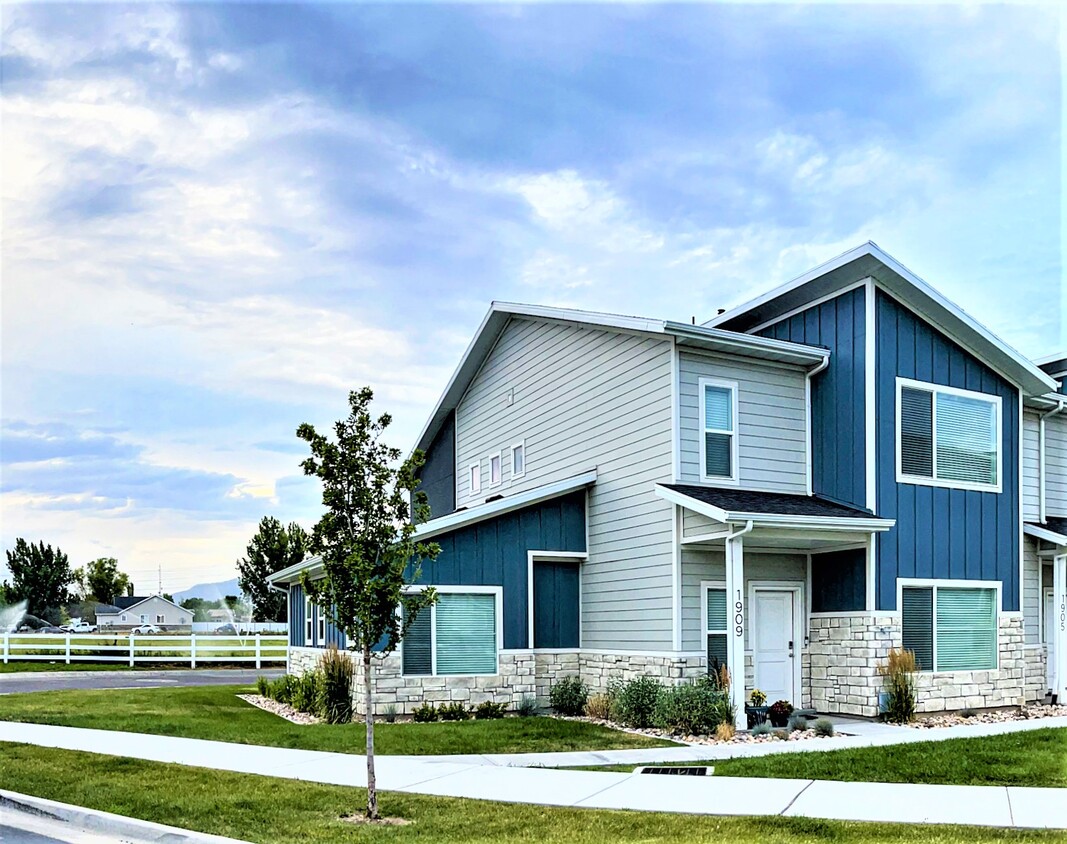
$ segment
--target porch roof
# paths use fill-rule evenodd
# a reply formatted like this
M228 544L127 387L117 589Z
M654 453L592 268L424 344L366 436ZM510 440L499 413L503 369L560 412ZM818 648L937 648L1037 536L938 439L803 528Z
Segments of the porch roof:
M659 496L722 523L751 521L763 526L885 531L894 526L895 520L879 518L869 511L842 504L817 496L679 484L657 484L656 491Z
M1024 524L1024 533L1041 540L1047 541L1059 546L1067 546L1067 518L1057 517L1050 517L1042 524L1029 522Z

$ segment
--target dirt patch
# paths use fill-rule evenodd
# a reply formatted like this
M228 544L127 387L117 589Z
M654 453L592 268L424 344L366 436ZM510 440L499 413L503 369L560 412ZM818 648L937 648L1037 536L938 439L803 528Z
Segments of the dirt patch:
M345 822L359 825L376 826L405 826L414 823L408 819L392 817L380 817L376 819L371 819L363 814L348 814L340 816L340 820Z
M237 697L258 708L276 715L296 724L307 725L321 723L321 719L314 715L297 710L291 706L257 694L239 694Z

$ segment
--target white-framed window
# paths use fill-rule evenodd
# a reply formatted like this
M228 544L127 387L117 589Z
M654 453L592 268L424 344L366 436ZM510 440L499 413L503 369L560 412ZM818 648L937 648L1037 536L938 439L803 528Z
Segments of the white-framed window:
M310 597L305 597L305 645L313 645L313 604Z
M489 457L490 481L490 486L498 486L502 481L502 457L499 453Z
M481 467L480 462L470 464L468 468L469 488L469 494L473 496L481 493Z
M187 620L185 616L180 616L178 622L178 623L183 625L187 623Z
M141 623L147 623L148 621L148 615L146 614L140 614L139 618Z
M438 601L417 615L400 644L403 675L440 675L463 676L494 675L498 673L498 655L502 640L502 587L437 586Z
M523 440L511 446L511 474L512 480L524 476L526 467L525 454L525 442Z
M702 377L699 381L699 408L701 432L700 443L701 476L703 480L736 483L738 479L738 386L736 382Z
M326 613L320 608L318 608L317 629L317 636L316 645L323 645L326 641Z
M165 623L165 615L161 614L157 614L156 617L156 622L154 623L161 624Z
M726 665L727 661L728 614L726 586L724 582L713 582L705 581L701 583L702 605L701 613L705 652L709 671L717 665Z
M905 483L1001 492L1001 397L897 377L897 481Z
M998 608L1000 604L1000 582L906 580L901 583L900 600L903 647L915 653L921 671L932 672L996 670L998 666Z
M127 622L128 618L127 614L123 613L120 619L123 622Z

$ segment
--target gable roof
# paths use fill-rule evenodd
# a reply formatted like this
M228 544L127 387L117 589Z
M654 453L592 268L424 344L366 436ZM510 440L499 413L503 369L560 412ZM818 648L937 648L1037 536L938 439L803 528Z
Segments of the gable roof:
M470 343L416 442L416 448L426 450L450 414L457 406L508 323L514 317L551 321L598 329L631 332L673 338L678 345L706 349L806 367L815 367L828 358L829 352L825 348L760 337L730 330L664 320L561 308L494 301Z
M143 603L156 598L169 604L180 610L187 611L187 610L174 602L167 599L160 595L145 596L124 596L116 597L114 603L118 611L126 611L131 610Z
M1029 395L1041 395L1058 388L1057 381L1035 363L1009 345L918 276L872 242L868 241L788 282L709 320L705 325L748 331L870 277L884 290L932 323L954 341Z

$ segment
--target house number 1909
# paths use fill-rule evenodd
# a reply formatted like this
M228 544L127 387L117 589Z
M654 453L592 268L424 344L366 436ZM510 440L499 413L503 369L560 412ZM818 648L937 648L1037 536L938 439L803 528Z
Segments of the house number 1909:
M739 636L743 635L744 629L744 623L743 604L741 598L741 591L737 589L737 599L735 603L735 615L734 619L735 625L735 635Z

